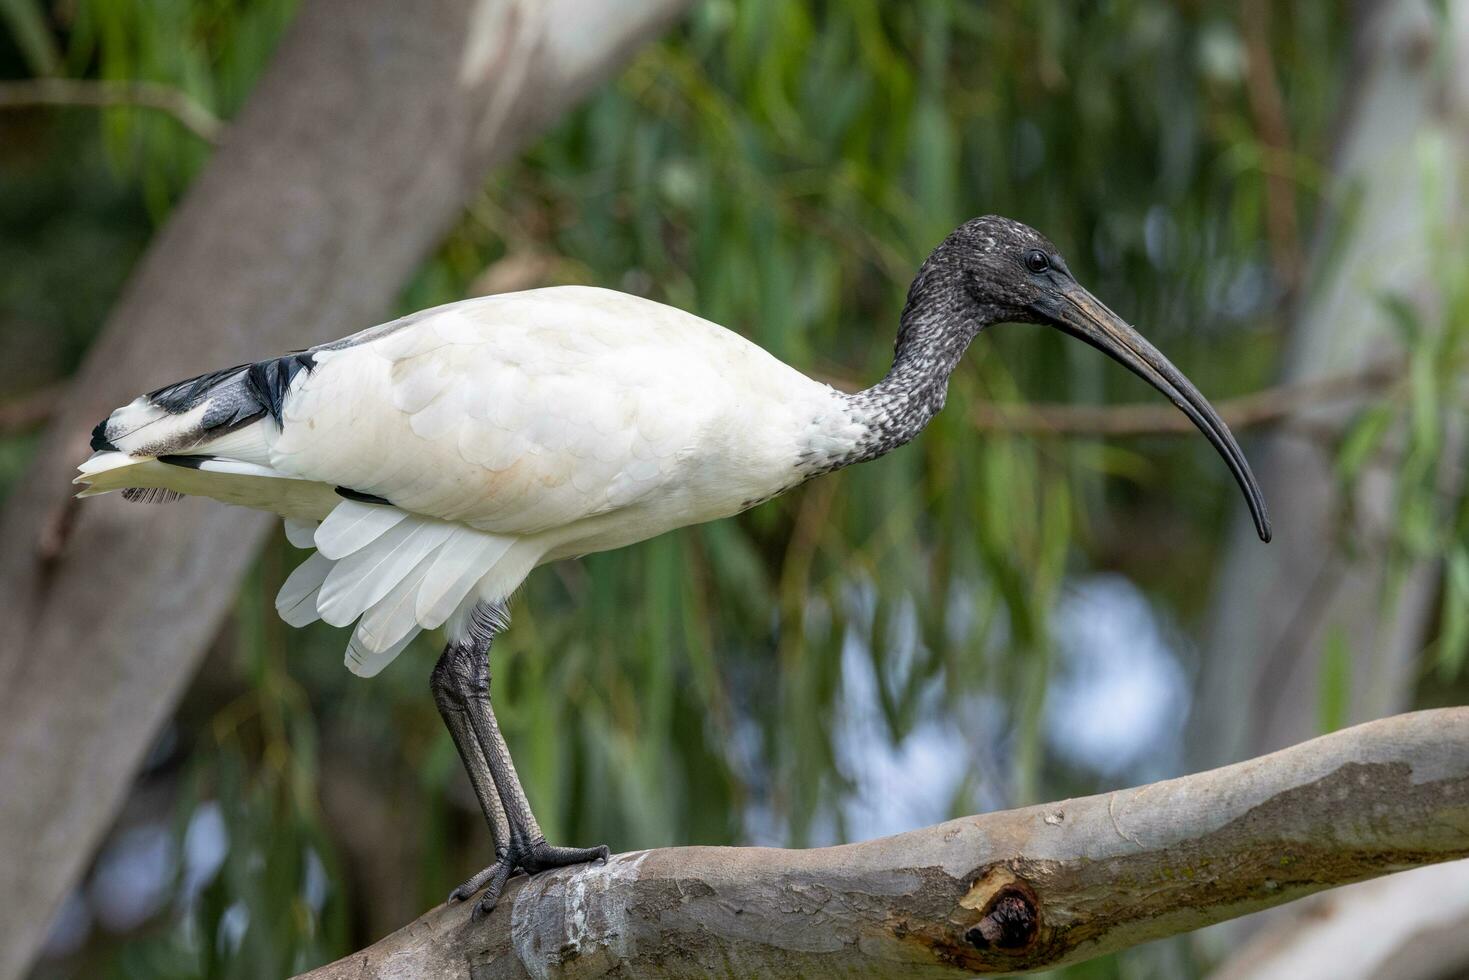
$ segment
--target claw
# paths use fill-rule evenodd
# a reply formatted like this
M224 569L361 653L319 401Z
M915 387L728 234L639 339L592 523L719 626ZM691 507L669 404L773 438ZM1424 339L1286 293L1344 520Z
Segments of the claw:
M451 891L446 901L450 904L467 900L483 889L496 870L507 857L503 849L497 849L496 860L493 864L482 869L467 880Z
M507 882L514 873L521 872L531 875L557 868L598 861L606 861L610 856L610 850L606 844L582 849L549 845L541 838L529 845L513 843L508 850L498 852L496 861L473 876L450 893L449 902L464 901L484 889L471 914L472 920L479 921L489 914L496 906Z
M512 871L512 865L508 856L500 859L489 869L490 873L484 892L471 913L471 920L477 922L488 916L495 908Z

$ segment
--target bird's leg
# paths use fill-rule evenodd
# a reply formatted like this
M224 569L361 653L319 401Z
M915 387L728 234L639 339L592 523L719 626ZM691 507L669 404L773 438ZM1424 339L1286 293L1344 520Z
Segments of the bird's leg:
M471 643L450 643L442 653L431 675L430 686L437 707L452 738L491 832L497 860L497 864L487 867L453 890L447 899L451 902L467 899L485 886L501 859L507 852L511 835L508 820L492 775L469 721L464 678L468 678L468 686L479 685L475 662L487 663L487 657L477 656ZM488 686L487 676L482 682Z
M476 752L473 756L464 749L450 712L443 713L473 779L480 762L492 781L494 803L486 812L496 839L496 861L455 890L450 898L463 900L481 887L485 889L475 910L476 917L492 911L509 876L518 871L532 873L609 857L606 845L587 848L556 847L547 843L525 795L491 706L489 656L494 634L491 615L474 616L469 639L447 648L433 676L436 700L442 688L455 709L462 705L462 717L467 721ZM496 818L503 820L503 835Z

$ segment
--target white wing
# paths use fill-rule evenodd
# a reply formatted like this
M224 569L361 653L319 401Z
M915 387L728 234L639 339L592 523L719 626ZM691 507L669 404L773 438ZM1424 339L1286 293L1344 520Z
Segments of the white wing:
M199 494L284 514L291 543L319 549L284 584L276 603L287 623L358 623L346 654L349 668L364 675L379 672L422 629L434 629L480 601L501 601L545 558L623 545L683 525L729 514L779 489L792 476L798 428L831 406L824 389L727 330L672 308L607 290L565 287L467 301L404 318L313 351L204 376L137 399L99 427L105 448L81 467L85 495L136 486ZM267 416L238 428L225 423L242 411L264 416L263 392L249 386L261 367L281 402L282 424ZM193 406L183 414L169 399Z
M670 308L599 289L556 289L457 303L364 343L319 353L317 369L299 382L286 404L283 431L272 447L271 465L282 472L382 497L405 510L502 534L529 536L631 506L657 492L668 494L703 447L711 420L728 416L729 399L737 397L726 374L754 352L787 373L789 369L726 330Z

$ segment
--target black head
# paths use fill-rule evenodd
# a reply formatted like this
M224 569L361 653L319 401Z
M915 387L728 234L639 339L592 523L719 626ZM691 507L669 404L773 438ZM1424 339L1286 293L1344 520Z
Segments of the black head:
M1038 310L1058 288L1074 279L1055 245L1038 231L1022 223L996 214L973 219L956 229L935 251L935 257L941 257L949 275L955 276L971 304L977 327L1003 322L1045 322Z
M943 329L964 345L982 328L1001 322L1037 323L1052 326L1095 347L1152 384L1189 417L1222 456L1245 494L1261 540L1269 541L1271 532L1260 489L1238 444L1223 420L1186 377L1138 332L1076 281L1054 244L1032 228L1011 219L993 215L974 219L957 228L928 258L910 290L900 342L924 343L919 335Z

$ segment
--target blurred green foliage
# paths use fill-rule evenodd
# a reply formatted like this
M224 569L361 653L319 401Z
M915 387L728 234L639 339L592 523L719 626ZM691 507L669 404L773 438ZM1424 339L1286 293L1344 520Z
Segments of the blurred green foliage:
M514 163L496 173L402 295L401 312L458 299L489 283L589 282L647 295L721 322L818 377L863 384L884 371L909 277L930 248L964 218L999 211L1044 229L1086 284L1149 334L1211 396L1267 385L1281 349L1280 303L1288 286L1267 221L1270 176L1283 173L1302 228L1318 205L1347 29L1328 3L1275 4L1267 36L1293 144L1284 151L1263 141L1248 95L1246 45L1235 2L1134 0L1087 3L702 0L684 21ZM1088 791L1096 782L1047 761L1040 722L1054 646L1050 619L1067 578L1103 568L1127 574L1168 614L1188 622L1201 611L1226 518L1240 506L1227 474L1202 440L1145 439L1122 443L977 434L968 417L977 401L1142 401L1152 393L1091 350L1018 325L984 336L953 381L947 409L919 441L882 461L820 480L743 516L535 573L495 654L497 709L532 801L554 841L628 849L688 842L818 843L847 836L842 803L854 779L835 744L848 644L870 657L884 732L895 744L935 710L961 719L982 702L993 744L951 746L975 771L950 804L953 813ZM342 954L435 901L489 857L488 840L426 689L434 642L425 638L373 683L358 683L339 665L345 634L327 627L286 630L268 602L299 555L277 536L244 587L235 616L144 779L167 785L180 840L204 800L218 806L231 845L218 874L191 894L181 885L148 925L44 968L84 976L272 977ZM210 152L172 119L142 109L15 114L0 139L0 347L24 353L6 391L64 377L81 355L140 251ZM225 118L242 104L296 6L280 0L3 0L0 72L165 81ZM1341 479L1352 480L1404 418L1409 444L1398 498L1403 562L1428 553L1450 555L1438 669L1457 677L1469 642L1469 512L1435 492L1442 398L1463 358L1469 273L1446 249L1444 323L1425 326L1407 304L1383 299L1415 353L1404 394L1365 411L1339 445ZM1107 959L1068 971L1089 978L1193 971L1177 949ZM1321 725L1340 725L1350 681L1347 656L1327 654ZM34 445L27 435L0 439L0 480L13 481Z

